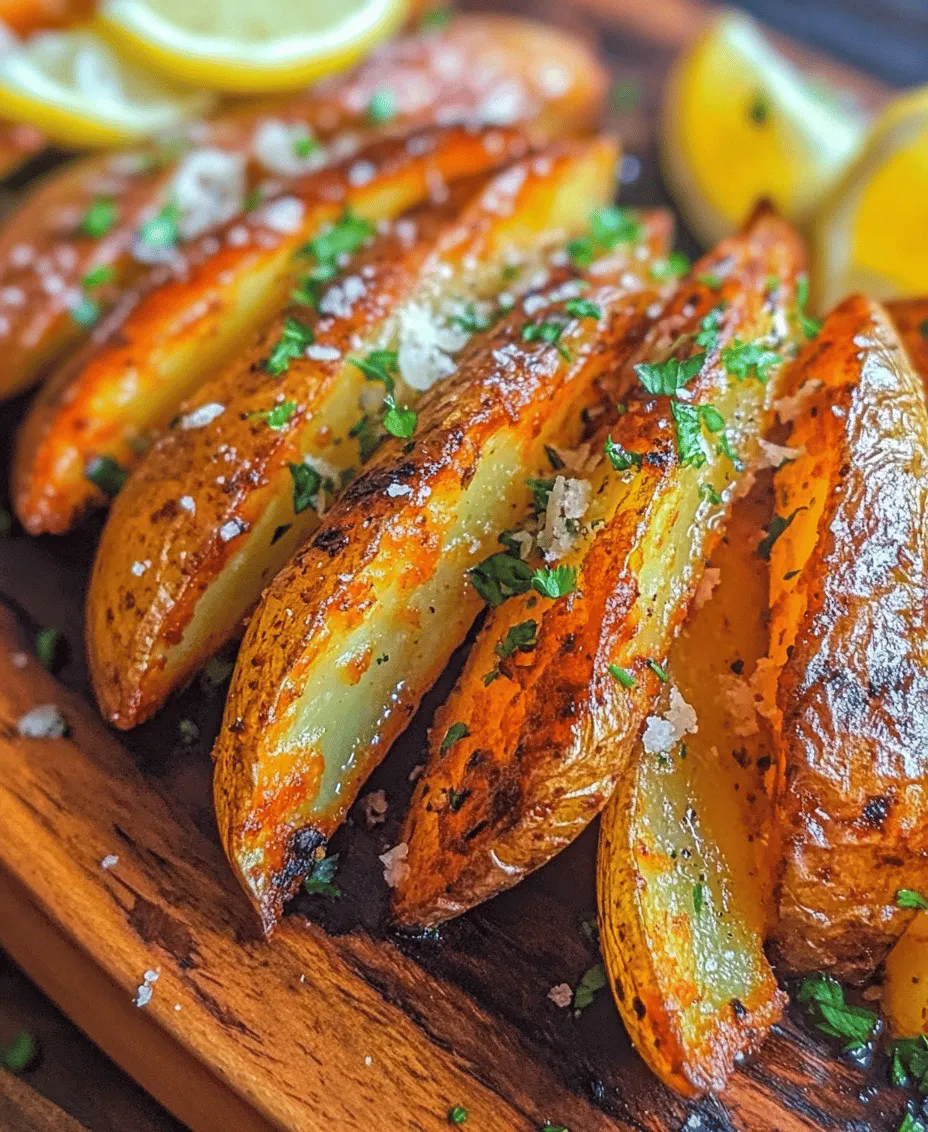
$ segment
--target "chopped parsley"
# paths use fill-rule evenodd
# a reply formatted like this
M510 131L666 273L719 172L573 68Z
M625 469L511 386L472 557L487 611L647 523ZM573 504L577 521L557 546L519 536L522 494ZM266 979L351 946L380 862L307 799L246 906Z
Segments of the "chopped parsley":
M912 1112L907 1110L899 1127L898 1132L927 1132L925 1123L914 1115Z
M367 220L358 216L349 209L345 209L340 218L317 235L301 248L297 255L314 260L314 266L303 275L291 297L296 302L318 308L323 286L337 274L343 258L352 255L364 242L375 234L375 229Z
M287 372L291 361L303 355L307 347L313 343L314 337L312 328L295 318L288 316L285 320L281 335L270 354L263 364L263 368L274 377L280 376Z
M778 514L774 514L766 535L757 547L757 555L763 559L769 561L773 545L791 524L801 508L797 508L790 515L785 517Z
M677 453L681 466L701 467L707 461L702 441L701 418L699 407L672 400L671 411L676 425Z
M178 722L178 731L181 743L185 747L193 746L199 738L200 734L200 728L194 720L187 718L181 718Z
M705 885L701 882L693 886L692 893L694 912L698 915L701 913L705 905Z
M88 209L78 225L78 233L96 239L101 238L109 233L118 219L118 212L116 204L112 198L98 198Z
M577 568L573 566L561 565L552 569L546 568L535 570L532 576L532 588L542 595L554 599L570 594L576 590L577 578Z
M22 1073L36 1060L38 1049L36 1041L32 1034L25 1030L21 1030L5 1047L0 1048L0 1064L3 1068L12 1073Z
M397 100L393 91L388 88L382 88L373 94L366 108L366 113L368 121L373 124L382 124L392 121L397 115L398 111Z
M510 597L525 593L532 587L532 570L518 557L506 552L497 552L480 563L469 572L470 580L481 597L492 607L497 607Z
M700 330L695 339L697 345L703 346L707 350L713 349L717 346L720 329L721 316L724 310L724 305L718 305L710 310L700 322Z
M305 133L295 138L293 142L293 151L295 156L301 159L305 159L321 148L321 143L309 133Z
M362 463L366 463L378 446L382 435L378 428L376 419L366 413L349 431L349 437L358 441L359 458Z
M453 789L447 789L449 812L454 813L459 812L467 798L471 793L471 789L466 789L458 791Z
M341 889L333 883L338 867L339 854L314 859L309 875L303 881L304 890L311 895L321 895L331 899L338 899L341 895Z
M527 324L523 327L521 335L523 341L532 342L538 341L555 346L563 359L570 360L570 351L559 341L566 327L565 323L551 319L547 319L541 322Z
M578 298L574 298L567 301L565 305L566 312L573 317L579 319L593 319L598 320L602 318L603 314L601 307L589 300Z
M632 243L641 239L644 233L642 225L631 211L617 206L594 210L590 220L590 234L573 240L567 246L567 252L575 267L588 267L598 254L614 250L620 243Z
M671 279L679 278L687 274L690 268L690 261L684 252L672 251L666 258L655 261L650 268L650 273L653 279L661 281Z
M546 1123L540 1128L539 1132L569 1132L569 1129L565 1125Z
M98 323L102 313L101 304L93 298L85 295L70 310L71 316L76 324L83 329L90 329Z
M813 1018L816 1028L822 1033L845 1041L845 1053L861 1049L871 1040L879 1026L880 1021L877 1014L865 1008L846 1004L842 986L834 979L822 973L804 978L797 995L797 1001L806 1005Z
M438 752L443 755L456 743L460 740L470 735L467 725L462 722L457 722L450 726L443 739Z
M611 664L607 667L609 672L624 688L630 688L635 686L637 682L635 676L626 669L615 664Z
M915 890L907 889L900 889L896 895L896 903L899 908L904 909L915 909L924 911L928 911L928 899L919 892Z
M611 108L619 112L628 112L636 107L641 98L642 92L640 84L633 80L619 80L612 88L609 99Z
M231 676L235 666L233 661L224 657L213 657L207 663L201 675L201 683L208 689L214 690L219 688L228 681Z
M392 394L388 394L384 402L385 412L383 418L383 424L386 431L395 437L407 440L413 436L418 422L418 415L414 410L396 405Z
M719 411L712 404L704 404L696 406L702 425L711 433L716 433L721 431L725 426L725 419Z
M475 334L488 330L493 323L489 316L478 311L476 305L473 301L469 301L463 309L463 313L456 314L449 317L448 324L457 327L467 334Z
M115 497L124 485L128 472L109 456L98 456L89 461L85 468L85 478L92 483L107 496L111 498Z
M36 657L47 670L52 671L61 657L64 639L60 630L53 627L41 628L36 634L35 643Z
M143 223L138 231L138 239L143 243L155 248L169 248L175 246L180 240L179 222L180 210L174 202L167 202L156 215Z
M914 1038L896 1040L888 1043L887 1052L891 1059L891 1078L894 1085L903 1088L916 1088L923 1094L928 1094L928 1037L923 1033Z
M300 514L312 506L322 486L322 478L318 471L305 463L289 463L288 466L293 483L293 508L295 514Z
M721 276L715 273L704 273L697 276L697 282L705 286L714 291L719 290L723 284L723 280Z
M544 450L553 470L557 471L562 470L565 466L564 461L559 454L553 447L546 445Z
M255 186L248 191L243 199L242 208L243 212L247 214L252 212L258 208L264 201L264 189L260 186Z
M526 481L527 486L531 489L533 498L532 506L534 511L538 514L546 510L550 493L554 486L555 481L552 479L530 479Z
M447 1120L450 1125L461 1125L467 1122L468 1118L468 1110L464 1107L460 1105L455 1105L449 1110Z
M583 975L574 992L573 1009L580 1012L592 1003L597 992L603 989L607 984L607 978L604 966L600 961L589 968Z
M750 377L754 377L764 384L769 380L771 368L779 364L782 359L776 352L756 342L744 342L736 337L732 343L722 351L722 361L727 373L742 381Z
M433 31L441 29L448 25L453 18L454 13L451 5L439 5L424 12L419 23L420 29Z
M86 289L93 289L106 283L111 282L115 279L115 269L110 265L102 264L88 271L83 277L81 281L82 287Z
M642 464L642 455L627 451L620 445L615 443L611 436L607 436L604 447L605 453L613 469L617 471L625 471Z
M398 359L397 351L383 350L376 350L371 352L363 359L350 359L351 363L362 371L367 380L382 383L388 392L392 392L395 386L395 376L399 376Z
M511 656L517 651L526 652L532 651L535 647L536 641L537 624L535 620L530 619L511 627L502 641L497 643L494 650L498 656L505 659Z
M700 497L704 500L710 503L717 505L722 503L722 498L711 484L705 482L700 484L699 491Z
M661 682L667 683L669 678L665 669L653 659L649 658L646 662L647 666L655 673Z
M642 363L634 366L635 372L645 389L651 394L672 396L699 373L706 359L706 352L699 352L686 359L672 357L660 363Z
M297 408L296 403L291 400L286 400L269 409L256 411L248 415L252 418L264 420L273 431L282 431L289 422Z
M809 295L809 281L807 275L803 274L797 278L796 289L796 306L801 329L805 337L809 340L815 339L822 327L822 320L814 318L808 315L807 310Z

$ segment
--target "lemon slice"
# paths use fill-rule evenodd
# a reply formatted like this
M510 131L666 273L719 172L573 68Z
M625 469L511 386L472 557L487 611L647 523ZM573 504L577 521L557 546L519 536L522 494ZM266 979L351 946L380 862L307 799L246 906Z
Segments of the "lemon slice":
M878 298L928 295L928 86L900 97L887 108L874 126L863 152L825 202L816 221L813 238L814 267L819 306L829 306L856 289Z
M209 105L208 98L180 88L119 57L112 48L84 27L64 31L42 32L0 54L0 117L34 126L52 140L70 148L118 145L173 127L185 119L203 112Z
M187 0L104 0L97 17L102 31L125 50L163 73L217 90L245 93L295 89L326 73L348 65L400 25L407 11L407 0Z
M717 19L675 67L666 90L662 114L661 142L663 170L681 212L698 237L710 245L740 225L758 199L770 199L786 216L802 224L859 151L867 124L861 114L840 104L832 94L815 87L769 43L753 20L738 14L725 14Z

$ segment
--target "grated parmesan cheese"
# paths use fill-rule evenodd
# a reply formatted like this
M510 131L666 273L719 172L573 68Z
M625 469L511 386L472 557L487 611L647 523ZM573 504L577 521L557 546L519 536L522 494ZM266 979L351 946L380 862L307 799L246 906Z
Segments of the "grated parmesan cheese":
M652 716L648 717L642 739L643 746L646 753L652 754L668 752L688 733L695 733L698 729L698 720L694 709L684 699L675 686L670 689L669 708L663 717Z
M304 203L294 196L286 196L270 202L263 206L256 214L257 221L265 227L281 234L291 234L298 231L302 223L305 211Z
M693 607L694 611L701 609L710 599L721 578L720 568L705 568L693 598Z
M304 157L297 154L299 144L307 138L307 130L302 124L289 124L277 119L267 119L258 126L252 141L252 152L259 163L270 172L283 177L295 177L322 167L327 161L326 150L320 146Z
M366 286L359 275L349 275L342 282L329 288L319 303L319 312L338 318L346 318L351 315L354 303L366 293Z
M215 402L209 402L181 417L179 424L181 429L186 430L202 428L208 425L225 411L225 406Z
M178 231L183 239L193 239L226 223L240 211L245 193L245 160L242 155L229 153L219 149L208 148L193 151L182 160L172 182L169 197L178 208Z
M470 337L467 332L458 328L441 325L426 306L410 302L401 310L398 338L398 365L404 381L413 389L421 392L429 389L439 381L448 377L455 371L456 366L450 355L461 349Z
M17 731L20 736L26 738L61 738L66 736L69 730L68 725L59 708L53 704L46 704L35 707L23 715L17 722Z
M544 524L537 536L537 543L548 561L563 557L573 546L579 532L579 523L589 507L591 487L586 480L570 479L560 475L555 478L554 484L548 496Z

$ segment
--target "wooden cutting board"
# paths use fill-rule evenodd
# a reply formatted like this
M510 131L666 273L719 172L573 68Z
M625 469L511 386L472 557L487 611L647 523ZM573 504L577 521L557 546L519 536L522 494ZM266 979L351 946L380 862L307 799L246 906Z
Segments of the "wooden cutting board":
M262 941L220 851L212 814L208 752L221 710L222 691L197 682L152 723L118 739L100 722L89 695L81 645L83 589L99 525L92 524L72 537L34 540L14 534L0 548L0 809L0 944L81 1028L194 1132L267 1132L271 1129L410 1132L446 1127L450 1106L464 1105L474 1132L532 1132L548 1120L579 1132L685 1128L696 1132L890 1129L897 1127L905 1098L843 1062L791 1020L776 1030L760 1056L737 1074L725 1098L686 1105L658 1084L633 1053L607 993L577 1018L547 1000L548 989L559 982L574 985L598 956L580 926L594 914L594 831L517 889L445 928L439 941L390 938L380 927L386 896L376 856L397 840L396 830L432 711L449 686L453 667L370 785L388 791L389 822L372 830L358 817L339 835L341 901L301 898L271 942ZM625 196L635 204L665 201L654 158L654 114L667 64L706 19L706 9L688 0L640 5L636 0L514 1L505 5L596 38L619 79L641 87L640 102L610 121L637 159ZM38 626L59 626L69 639L71 655L57 682L31 659L20 665ZM31 706L58 703L72 728L68 740L19 740L15 722ZM814 60L872 107L885 95L876 83ZM180 744L179 719L196 719L202 738L190 748ZM20 407L4 407L0 422L4 458Z

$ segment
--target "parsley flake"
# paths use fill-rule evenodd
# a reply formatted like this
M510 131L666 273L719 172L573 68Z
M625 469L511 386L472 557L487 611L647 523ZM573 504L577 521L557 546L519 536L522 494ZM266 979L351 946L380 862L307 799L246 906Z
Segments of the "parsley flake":
M419 25L420 29L433 31L441 29L448 25L451 21L453 17L453 9L451 5L439 5L424 12L420 20Z
M830 976L819 974L805 978L797 994L797 1001L805 1004L814 1017L816 1029L829 1036L846 1040L845 1053L863 1048L875 1034L880 1022L878 1015L865 1008L847 1004L840 984Z
M574 992L573 1009L578 1012L588 1007L593 1001L597 992L603 989L607 984L607 978L604 966L601 962L589 968L583 975Z
M175 246L180 240L179 224L180 210L174 202L167 202L156 215L143 223L138 231L138 240L152 248L169 248Z
M300 249L298 256L316 261L310 271L303 275L291 297L296 302L318 308L323 286L337 275L344 258L353 255L363 243L375 234L375 229L369 222L346 208L338 220L324 229Z
M519 558L507 552L497 552L480 563L469 572L470 579L478 593L491 607L497 607L510 597L525 593L532 587L532 570Z
M455 1105L449 1110L447 1120L450 1125L461 1125L467 1122L469 1113L467 1109L460 1105Z
M917 1088L922 1094L928 1094L928 1036L923 1033L914 1038L894 1040L887 1045L887 1052L891 1059L891 1076L893 1084L902 1088Z
M392 394L388 394L384 402L385 413L383 419L383 424L386 431L395 437L407 440L413 436L418 422L418 415L414 410L396 405Z
M757 547L757 555L763 559L769 561L773 545L790 525L798 512L803 508L798 508L789 515L785 517L778 514L774 514L766 535Z
M718 305L710 310L700 323L700 330L695 339L697 345L701 345L707 350L713 350L717 345L719 336L721 319L724 309L724 305Z
M467 726L462 722L458 722L451 725L445 735L442 741L438 752L443 756L455 743L471 734Z
M295 137L293 144L293 151L295 156L301 159L305 159L321 148L321 144L318 140L308 133Z
M706 454L704 450L702 439L700 406L694 406L675 400L671 400L671 412L676 425L677 453L681 466L701 467L706 461Z
M50 671L54 670L61 659L64 642L64 637L59 629L52 627L41 628L36 634L35 643L35 650L36 656L44 668Z
M535 637L537 629L536 620L530 619L511 627L502 641L497 643L494 650L498 656L505 659L511 656L517 651L526 652L532 651L537 643Z
M533 589L543 596L554 599L570 594L576 590L577 576L577 568L573 566L561 565L552 569L546 568L534 570L531 583Z
M668 675L665 669L653 659L649 658L646 662L647 666L654 672L662 683L667 683L669 679Z
M722 498L711 484L705 482L700 484L699 491L700 497L704 500L712 504L717 505L722 503Z
M81 281L82 287L89 290L115 280L115 269L110 265L103 264L92 269L85 274Z
M602 318L603 314L601 307L589 300L579 298L575 298L567 301L565 305L566 312L573 317L579 319L593 319L598 320Z
M313 343L314 337L312 328L295 318L288 316L285 320L281 335L268 358L263 362L263 368L273 376L277 377L287 372L291 361L303 355L307 347Z
M701 913L705 905L705 885L701 882L693 886L692 892L694 912L698 915Z
M447 319L449 324L457 327L467 334L475 334L488 330L493 323L489 316L479 311L473 301L469 301L464 307L462 312L451 316Z
M397 115L398 111L397 100L393 91L388 88L382 88L373 94L366 108L366 114L369 122L373 124L382 124L392 121Z
M737 338L722 351L722 361L727 373L742 381L752 376L765 385L770 378L770 370L782 360L776 352L756 342L744 342Z
M0 1049L0 1064L3 1068L12 1073L22 1073L36 1060L38 1049L36 1041L32 1034L25 1030L23 1030L16 1034L9 1044Z
M453 813L459 812L467 798L471 793L471 789L466 789L458 791L453 789L447 789L449 811Z
M772 106L769 98L765 92L759 90L754 93L749 108L749 119L754 125L761 126L766 125L770 118L772 113Z
M612 88L609 99L611 107L618 112L627 112L635 108L642 96L642 89L639 83L633 80L619 80Z
M635 372L645 389L651 394L672 396L699 373L706 359L706 352L701 352L683 360L673 357L658 363L641 363L634 366Z
M928 911L928 899L919 892L915 890L907 889L900 889L896 895L896 903L899 908L904 909L916 909L924 911Z
M620 445L614 442L611 436L607 436L604 447L605 453L613 469L617 471L625 471L642 464L642 456L637 453L629 452Z
M711 290L716 291L720 289L723 283L722 277L715 273L704 273L697 276L697 282L707 287Z
M108 456L98 456L89 461L85 468L85 478L92 483L110 498L115 497L124 485L128 472Z
M392 392L395 386L395 377L399 375L398 356L397 351L383 350L376 350L371 352L363 359L349 359L354 366L361 370L367 380L382 383L388 393Z
M341 895L341 889L333 883L338 867L339 854L314 859L309 875L303 881L303 888L309 895L321 895L331 899L338 899Z
M315 504L314 502L322 486L322 478L318 471L305 463L289 463L288 466L293 483L293 508L295 514L300 514Z
M296 403L291 400L286 400L269 409L256 411L248 415L252 418L264 420L273 431L282 431L289 422L297 408Z
M822 327L822 320L809 316L807 312L807 307L809 296L809 281L807 275L803 274L798 277L796 285L796 306L801 329L805 337L809 340L815 339Z
M523 327L521 335L523 341L530 342L535 342L539 341L549 345L555 346L562 358L570 360L570 351L559 341L566 328L566 324L552 319L547 319L541 322L528 324Z
M118 218L118 211L115 201L111 198L98 198L88 209L81 220L78 229L78 233L97 240L108 234L115 224Z
M375 418L365 414L349 431L349 437L357 440L359 457L360 461L365 464L379 445L382 436Z
M98 323L102 313L101 303L91 297L85 295L70 310L71 316L76 324L85 330L90 329Z
M650 274L653 279L660 281L679 278L687 274L690 268L690 259L681 251L672 251L666 258L655 261L650 268Z
M624 688L630 688L636 686L637 681L635 677L630 671L615 664L611 664L607 667L609 672Z
M588 267L598 254L614 250L620 243L632 243L641 239L644 233L641 223L629 210L619 207L610 207L597 210L590 216L590 234L571 241L567 246L567 254L576 267Z

